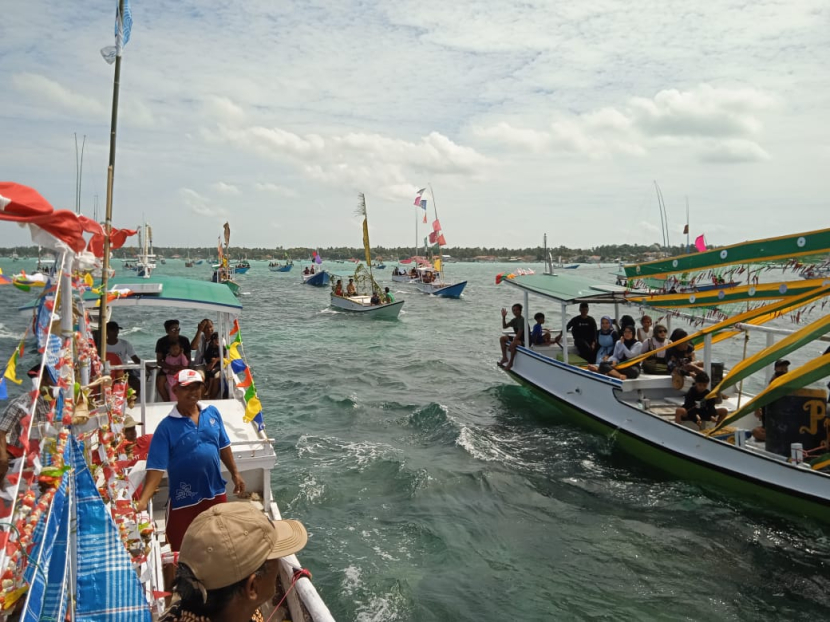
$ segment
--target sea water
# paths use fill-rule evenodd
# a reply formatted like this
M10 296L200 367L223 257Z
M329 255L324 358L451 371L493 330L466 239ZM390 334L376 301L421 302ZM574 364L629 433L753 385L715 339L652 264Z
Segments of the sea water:
M372 321L328 309L328 289L300 285L299 264L290 273L271 273L266 262L253 262L249 274L236 277L242 287L242 338L279 460L271 481L283 516L303 520L311 537L299 556L338 621L533 621L575 619L746 620L823 619L830 603L827 563L830 551L827 531L816 523L769 512L763 507L660 474L617 450L613 441L587 432L497 368L500 309L522 300L519 290L493 282L497 273L541 265L447 264L448 278L470 281L460 301L430 297L389 279L392 265L376 274L405 304L398 321ZM192 338L202 314L116 308L113 316L142 358L153 358L153 346L169 316L180 320L184 337ZM8 357L27 324L14 310L33 296L7 286L1 289L0 354ZM169 259L156 273L208 279L209 267L184 268L183 261ZM559 307L532 296L530 314L544 310L548 326L559 328ZM615 268L579 267L577 274L612 281ZM743 341L729 345L727 363L743 354ZM25 262L0 262L6 275ZM765 341L754 335L747 349L755 352ZM35 360L30 351L20 366L25 371ZM591 312L596 319L614 309L594 308Z

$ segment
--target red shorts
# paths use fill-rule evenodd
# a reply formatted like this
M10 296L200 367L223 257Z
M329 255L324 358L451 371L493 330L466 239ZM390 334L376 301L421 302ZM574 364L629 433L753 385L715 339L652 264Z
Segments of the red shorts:
M213 506L227 501L226 494L224 493L212 499L204 500L193 506L172 510L168 503L166 514L166 537L171 546L173 551L179 551L186 531L192 521L201 513Z

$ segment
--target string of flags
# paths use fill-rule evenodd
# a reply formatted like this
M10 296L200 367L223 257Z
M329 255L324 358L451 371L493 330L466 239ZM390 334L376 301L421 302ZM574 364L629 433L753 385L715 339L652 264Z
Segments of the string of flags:
M242 342L238 319L234 319L233 326L229 334L234 338L228 348L228 362L234 374L241 377L236 387L244 390L244 399L246 406L243 420L247 423L254 421L260 431L264 429L264 422L262 412L262 404L258 397L254 380L249 367L245 361L241 352Z
M423 193L425 192L426 188L421 188L417 193L414 201L414 205L424 210L423 223L426 224L427 222L427 200L422 198Z

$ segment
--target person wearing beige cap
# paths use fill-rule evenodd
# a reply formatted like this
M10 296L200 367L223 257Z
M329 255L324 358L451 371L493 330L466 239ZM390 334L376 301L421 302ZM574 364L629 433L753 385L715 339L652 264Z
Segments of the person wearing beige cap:
M181 599L162 615L159 622L244 622L263 619L258 607L274 597L278 578L278 559L302 550L307 541L307 532L300 522L292 520L271 521L253 504L245 502L231 502L211 507L193 520L183 539L173 590Z
M146 466L145 486L136 505L138 512L145 510L167 471L168 478L169 500L167 507L165 533L172 550L178 551L187 528L198 515L215 505L226 502L226 481L222 478L220 461L227 467L234 484L234 494L241 497L245 492L245 483L236 466L230 442L221 415L216 407L199 405L199 400L203 394L204 380L200 373L191 369L183 369L177 374L173 388L178 401L171 412L157 426L150 445Z

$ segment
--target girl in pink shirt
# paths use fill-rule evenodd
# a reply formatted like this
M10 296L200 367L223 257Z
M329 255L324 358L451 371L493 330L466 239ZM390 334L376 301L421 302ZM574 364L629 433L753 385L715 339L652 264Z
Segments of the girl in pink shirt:
M166 374L167 378L168 391L171 401L177 401L175 393L172 389L176 382L176 377L180 370L188 367L188 360L179 343L175 343L170 345L168 353L165 359L165 363L169 366L176 370Z

